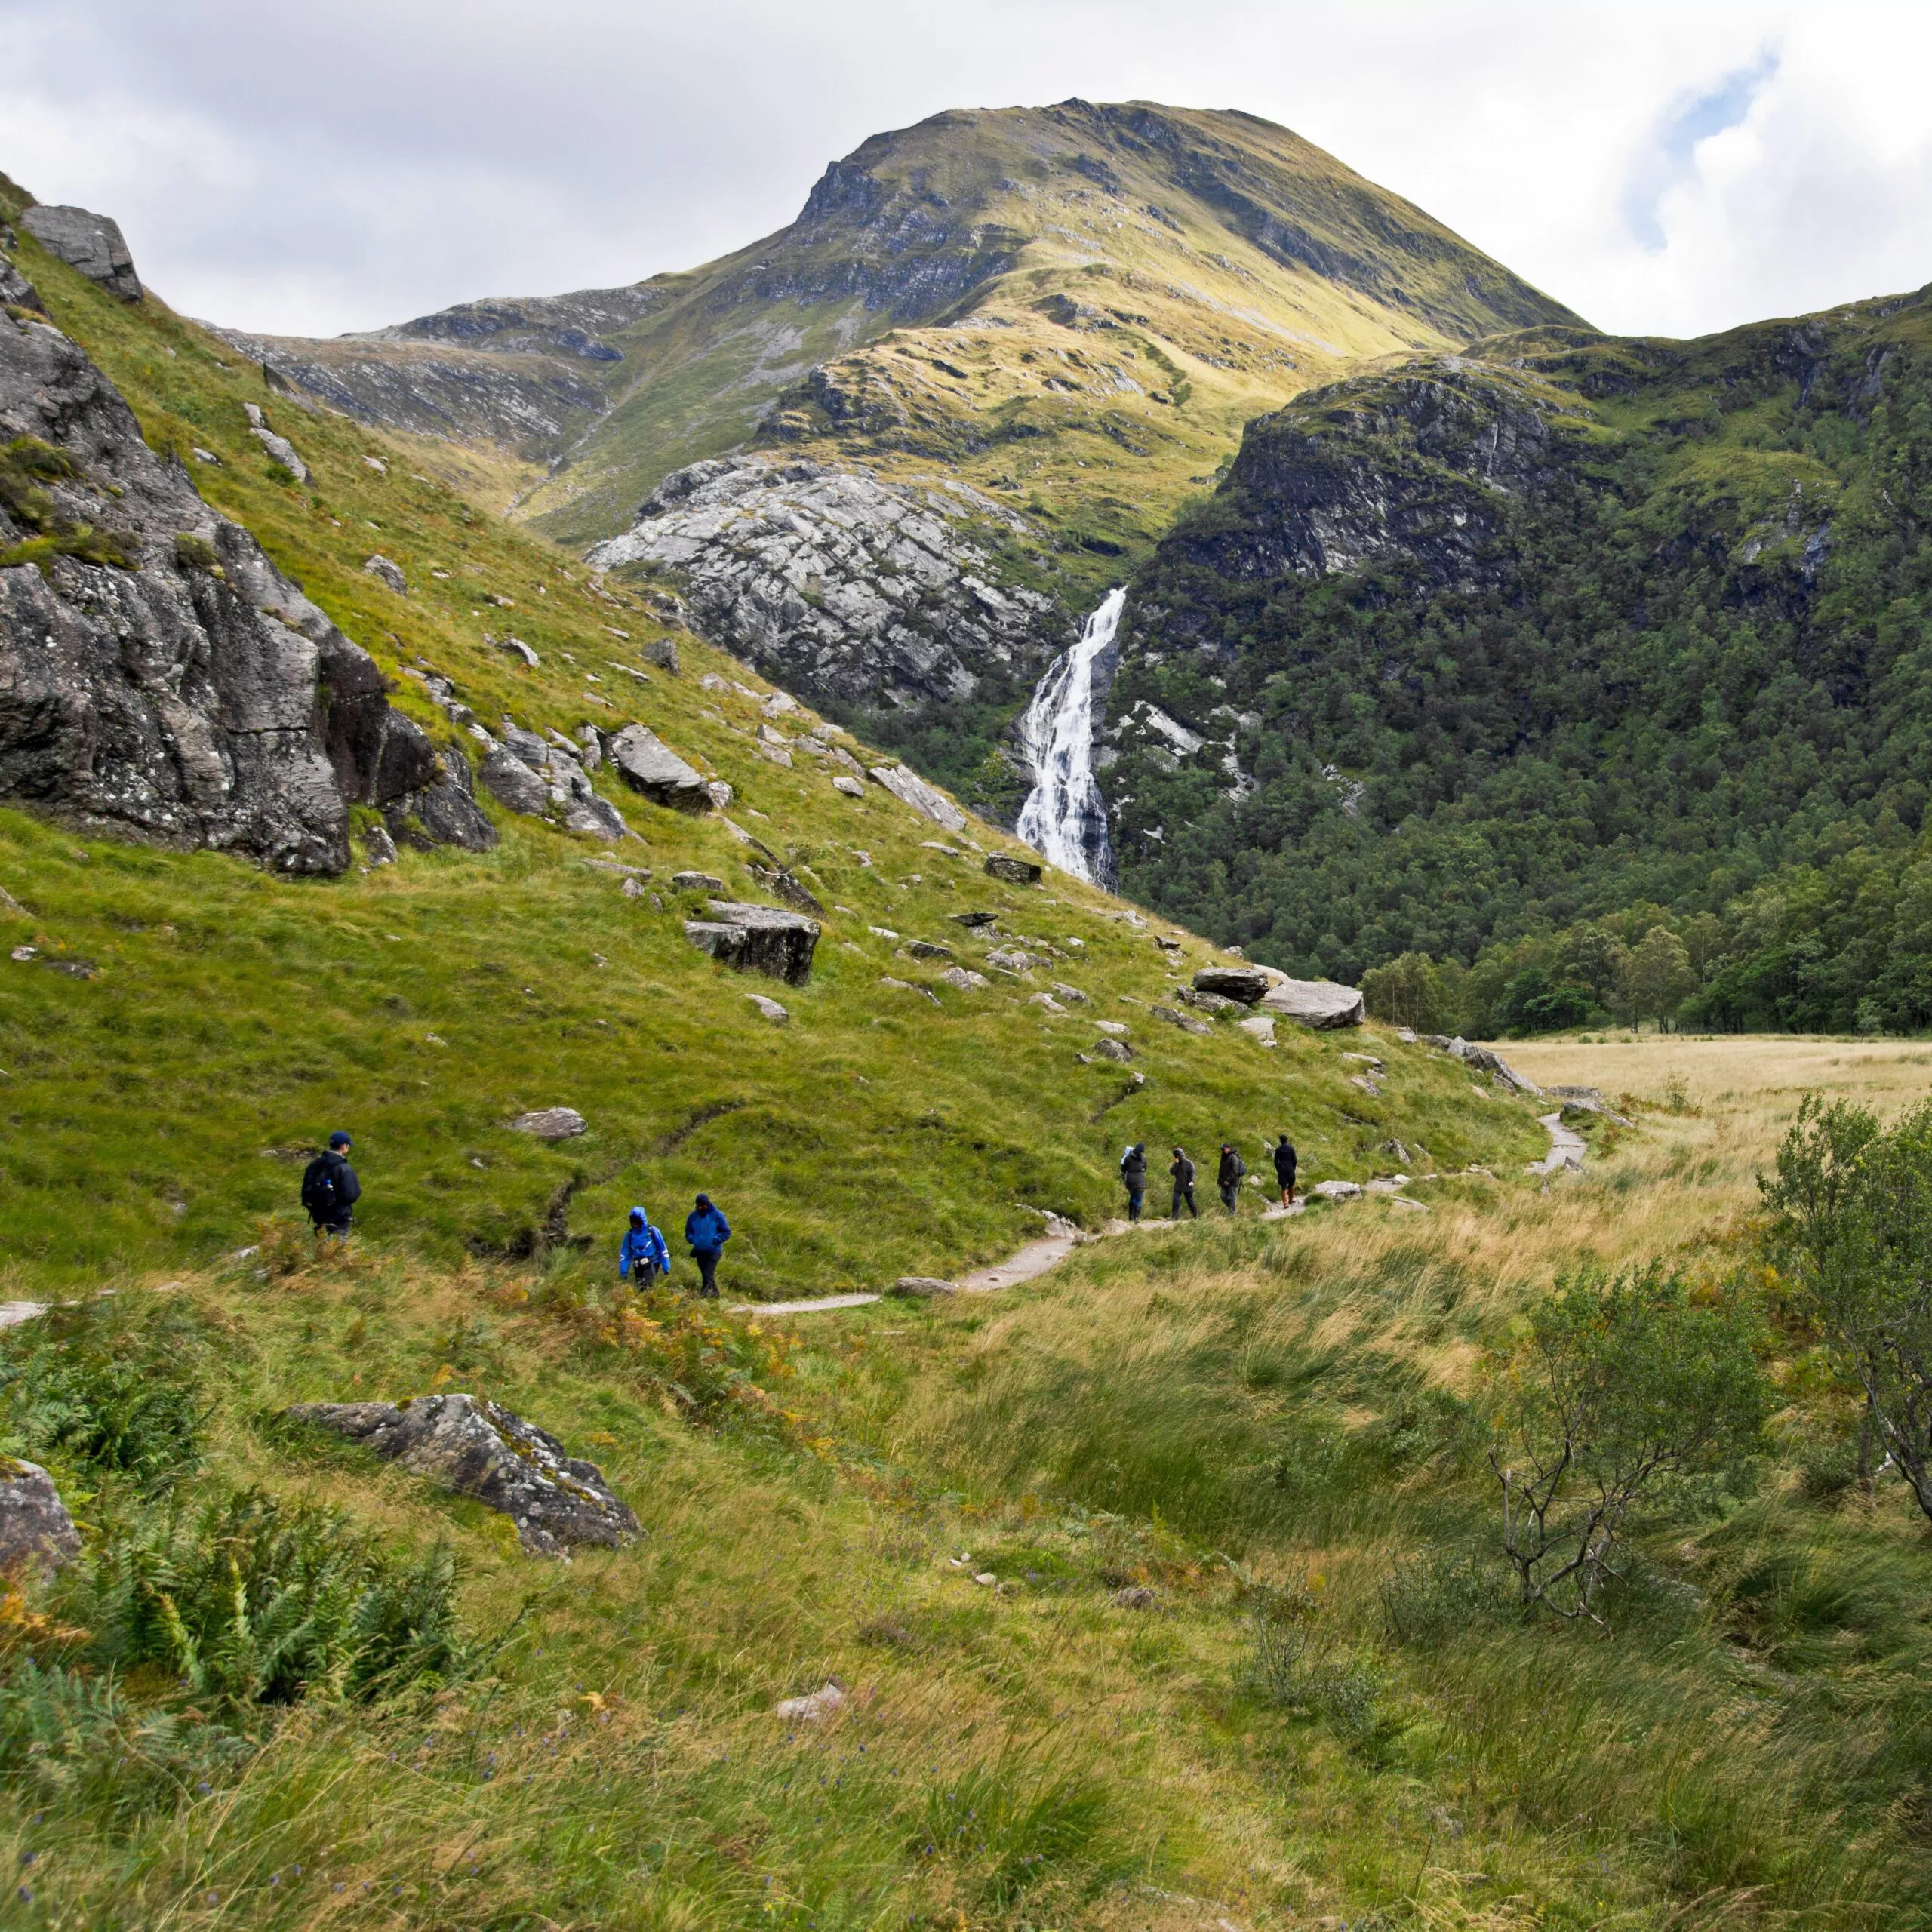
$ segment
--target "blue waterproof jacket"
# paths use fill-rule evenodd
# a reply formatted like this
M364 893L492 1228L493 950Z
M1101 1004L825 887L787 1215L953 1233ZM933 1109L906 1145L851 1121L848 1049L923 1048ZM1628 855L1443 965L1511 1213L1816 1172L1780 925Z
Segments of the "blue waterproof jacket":
M627 1227L620 1250L620 1277L628 1278L634 1264L653 1264L661 1272L668 1273L671 1261L663 1232L651 1223L641 1209L633 1208L632 1217L642 1218L642 1226L637 1226L635 1220Z
M722 1213L714 1205L705 1209L694 1211L688 1217L685 1228L685 1237L694 1254L718 1254L732 1232Z

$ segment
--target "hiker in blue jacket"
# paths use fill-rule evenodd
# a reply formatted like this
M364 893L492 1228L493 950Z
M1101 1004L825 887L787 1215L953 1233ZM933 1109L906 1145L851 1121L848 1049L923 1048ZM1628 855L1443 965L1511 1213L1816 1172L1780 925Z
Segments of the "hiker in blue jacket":
M660 1275L667 1277L671 1266L668 1248L661 1231L649 1223L645 1211L640 1206L633 1206L629 1213L628 1227L621 1242L620 1253L620 1278L631 1279L639 1290L650 1287Z
M687 1218L684 1234L700 1273L700 1296L716 1298L718 1294L715 1273L724 1244L731 1237L731 1231L724 1215L704 1193L697 1194L694 1211Z

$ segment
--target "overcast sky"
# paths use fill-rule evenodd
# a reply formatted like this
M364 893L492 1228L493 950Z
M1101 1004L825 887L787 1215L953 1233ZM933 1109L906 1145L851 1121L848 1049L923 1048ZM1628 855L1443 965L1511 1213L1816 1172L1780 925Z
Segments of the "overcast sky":
M0 0L0 166L45 202L77 202L118 217L144 279L188 312L257 330L321 334L380 325L481 294L549 293L693 266L786 223L826 162L872 134L952 107L1128 98L1247 110L1285 124L1414 202L1603 328L1682 334L1924 285L1932 265L1932 8L1848 0L1801 7L1707 0L1311 5L1302 0L974 0L941 6L903 0Z

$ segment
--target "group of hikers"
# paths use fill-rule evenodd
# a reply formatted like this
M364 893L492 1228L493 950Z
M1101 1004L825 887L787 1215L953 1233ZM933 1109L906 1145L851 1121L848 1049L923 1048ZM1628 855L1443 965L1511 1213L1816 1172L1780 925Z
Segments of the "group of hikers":
M1148 1159L1146 1143L1138 1141L1127 1146L1119 1164L1119 1172L1127 1192L1130 1223L1140 1220L1147 1182ZM1195 1164L1181 1147L1176 1146L1168 1171L1173 1185L1170 1219L1177 1219L1183 1206L1195 1219L1200 1214L1194 1191L1197 1173ZM1239 1187L1248 1170L1233 1144L1225 1141L1220 1145L1217 1184L1222 1204L1230 1214L1237 1211ZM1289 1135L1283 1131L1270 1152L1284 1208L1294 1204L1297 1153Z
M318 1235L347 1236L352 1225L354 1206L361 1196L361 1184L348 1158L352 1143L349 1134L338 1131L330 1134L326 1150L309 1162L303 1174L300 1199ZM632 1206L617 1254L620 1278L645 1288L671 1274L672 1259L665 1236L650 1220L642 1206ZM700 1272L699 1296L715 1299L718 1293L715 1272L731 1230L725 1217L706 1194L699 1193L685 1223L684 1238ZM1146 1145L1140 1141L1127 1146L1118 1168L1128 1195L1129 1221L1141 1219L1148 1171ZM1177 1219L1183 1205L1195 1219L1200 1213L1195 1198L1195 1166L1181 1147L1174 1146L1168 1171L1174 1186L1170 1218ZM1232 1143L1220 1143L1217 1183L1222 1204L1230 1214L1237 1211L1239 1186L1248 1171ZM1287 1133L1282 1132L1270 1152L1284 1208L1294 1205L1297 1155Z
M304 1171L300 1198L318 1235L346 1238L352 1229L354 1206L361 1196L361 1184L348 1158L353 1142L347 1133L339 1131L330 1134L326 1150L309 1162ZM672 1259L663 1232L651 1223L642 1206L632 1206L619 1247L619 1276L642 1289L671 1273ZM718 1296L715 1270L732 1231L724 1214L705 1193L699 1193L685 1224L685 1239L700 1272L699 1295L709 1299Z

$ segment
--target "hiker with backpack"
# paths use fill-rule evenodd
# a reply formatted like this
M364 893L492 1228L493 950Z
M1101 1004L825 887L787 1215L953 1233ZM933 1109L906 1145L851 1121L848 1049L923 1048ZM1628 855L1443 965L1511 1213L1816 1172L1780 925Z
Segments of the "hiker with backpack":
M1294 1205L1297 1158L1296 1149L1286 1131L1281 1133L1272 1154L1284 1208Z
M327 1149L312 1160L304 1171L300 1192L301 1204L310 1216L317 1237L328 1235L345 1238L351 1230L353 1207L361 1195L359 1182L346 1157L352 1143L348 1133L337 1131L330 1135Z
M1168 1171L1173 1182L1173 1195L1170 1219L1177 1220L1183 1201L1192 1216L1198 1219L1198 1211L1193 1192L1197 1169L1180 1147L1176 1146L1172 1150L1174 1158Z
M1130 1222L1137 1222L1140 1218L1147 1176L1146 1150L1144 1142L1131 1144L1125 1150L1118 1168L1128 1195L1128 1217Z
M1247 1172L1242 1158L1229 1143L1221 1143L1217 1171L1217 1186L1223 1206L1231 1214L1238 1211L1239 1183Z
M640 1291L649 1287L660 1277L668 1277L672 1263L663 1232L649 1222L645 1211L640 1205L630 1209L628 1226L621 1241L620 1252L620 1278L629 1279Z
M731 1238L731 1230L724 1217L706 1194L700 1193L685 1226L685 1237L700 1272L700 1297L716 1298L718 1295L715 1273L724 1243Z

